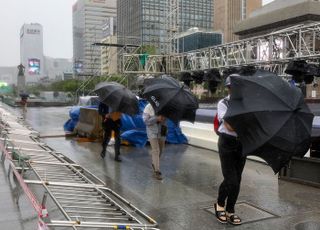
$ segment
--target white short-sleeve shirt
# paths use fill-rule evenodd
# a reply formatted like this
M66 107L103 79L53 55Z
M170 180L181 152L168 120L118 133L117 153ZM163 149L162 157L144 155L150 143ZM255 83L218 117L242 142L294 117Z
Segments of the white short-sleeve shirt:
M232 131L230 131L225 127L224 123L224 119L223 119L226 113L228 108L226 104L226 103L223 102L224 99L229 100L230 98L230 96L228 96L225 98L220 100L217 105L218 120L223 122L222 123L221 125L220 125L218 130L220 133L224 133L233 136L237 136L236 132Z

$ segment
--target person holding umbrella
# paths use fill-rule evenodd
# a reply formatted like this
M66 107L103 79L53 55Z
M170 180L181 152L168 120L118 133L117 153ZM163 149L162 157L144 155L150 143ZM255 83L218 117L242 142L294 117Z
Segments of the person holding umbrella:
M102 127L104 131L102 145L102 151L100 155L103 159L104 158L106 153L106 149L110 141L112 131L114 131L114 136L115 142L114 146L115 156L115 161L120 162L121 162L120 156L120 147L121 141L120 136L121 116L121 112L112 112L107 105L101 102L99 104L98 111L102 118Z
M160 157L165 145L166 136L167 132L166 119L163 115L156 115L154 110L151 104L149 103L148 103L145 108L143 112L143 121L145 122L146 126L147 135L151 146L152 162L153 174L156 179L161 180L162 180L162 175L160 169Z
M287 166L292 157L303 157L308 151L310 147L312 126L314 115L308 106L305 101L304 96L299 88L291 85L281 77L271 72L259 69L255 72L248 75L240 74L240 76L231 76L231 82L232 92L229 102L229 107L223 119L235 130L242 144L242 152L243 156L253 155L262 158L271 167L275 174L279 172L283 167Z
M218 102L217 107L218 118L221 123L218 130L219 132L218 146L219 154L221 165L222 172L224 179L219 188L217 201L214 205L215 213L217 220L222 223L230 223L234 225L238 225L241 224L241 220L235 213L235 206L238 196L240 189L241 177L244 167L247 158L242 156L242 147L236 133L230 125L224 120L224 116L226 113L229 105L228 104L230 97L231 91L231 87L230 74L225 81L225 85L228 89L228 96Z
M120 156L120 146L121 142L120 135L121 117L122 113L133 115L137 114L139 111L138 101L136 95L124 86L116 82L99 82L95 87L94 91L98 96L101 103L99 105L99 113L102 117L102 126L104 130L104 140L103 138L101 157L103 158L105 157L106 149L111 138L111 134L112 130L114 131L115 145L115 161L121 162Z

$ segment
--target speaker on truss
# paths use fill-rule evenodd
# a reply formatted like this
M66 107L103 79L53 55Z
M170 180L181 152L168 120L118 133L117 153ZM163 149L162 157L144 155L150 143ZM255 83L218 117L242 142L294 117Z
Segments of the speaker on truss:
M204 78L202 78L206 81L216 81L221 82L221 76L218 70L219 69L209 69L211 70L207 70L204 75Z
M308 65L306 61L304 60L294 60L289 62L287 67L285 71L285 73L289 74L293 76L297 76L304 75L307 73L308 69Z
M289 62L286 70L285 69L285 73L292 75L292 78L295 82L300 83L305 82L305 84L310 84L313 82L314 78L314 76L320 76L320 70L318 66L314 64L310 63L311 64L308 63L304 60L294 60L296 61L291 61Z
M294 81L294 82L298 83L302 83L304 80L304 76L302 75L293 75L292 78Z
M204 77L204 71L200 70L199 71L195 71L192 73L192 77L196 84L202 84Z
M221 76L218 70L219 69L211 69L207 71L206 71L204 75L204 80L208 82L208 88L211 93L215 93L217 89L218 86L221 82L222 81Z
M315 64L313 64L311 63L307 65L307 70L306 75L319 76L320 76L320 71L319 66L318 66Z
M305 74L304 79L305 84L311 84L313 82L314 78L314 76L312 75L306 75Z
M181 72L180 79L180 81L183 81L185 85L187 85L189 88L192 80L193 82L193 79L190 72Z
M217 89L219 84L220 84L221 80L220 82L209 80L208 83L208 88L211 93L215 93Z
M256 73L257 69L253 66L248 65L250 66L245 66L241 67L240 71L239 72L240 75L251 76L249 75L254 75Z
M223 71L222 75L224 79L228 77L229 75L234 74L239 74L240 70L240 68L230 67L232 68L230 68L223 70Z

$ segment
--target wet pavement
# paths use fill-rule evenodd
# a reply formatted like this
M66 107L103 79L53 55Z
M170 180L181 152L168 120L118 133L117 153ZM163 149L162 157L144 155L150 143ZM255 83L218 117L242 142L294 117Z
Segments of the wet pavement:
M311 230L320 229L320 189L286 181L280 180L273 173L270 167L258 162L247 161L243 175L242 185L236 209L237 213L243 220L243 225L239 226L223 225L217 222L212 212L212 205L217 195L218 187L222 179L218 154L213 151L186 145L167 145L161 160L161 170L163 174L164 180L159 182L152 177L151 162L151 157L148 152L151 147L138 148L127 146L121 146L122 163L113 161L113 146L108 147L108 153L105 159L101 159L99 154L101 149L100 143L84 142L78 142L72 138L56 137L42 139L52 148L59 151L97 176L105 182L107 186L130 201L141 210L156 220L159 224L159 228L168 230L203 229L227 229L231 228L242 229L282 229ZM5 214L0 216L0 229L13 229L8 226L15 226L14 229L35 229L32 206L20 198L19 207L14 203L16 191L6 176L7 171L2 164L0 172L0 212ZM26 119L33 128L41 133L56 132L61 132L63 124L68 118L69 107L62 107L58 108L28 108Z

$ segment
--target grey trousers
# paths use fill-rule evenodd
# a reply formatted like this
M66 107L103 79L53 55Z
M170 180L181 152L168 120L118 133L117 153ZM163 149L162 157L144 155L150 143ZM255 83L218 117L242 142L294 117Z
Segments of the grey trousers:
M160 171L160 157L165 145L165 139L163 138L154 138L149 140L151 147L152 163L154 167L155 171Z

